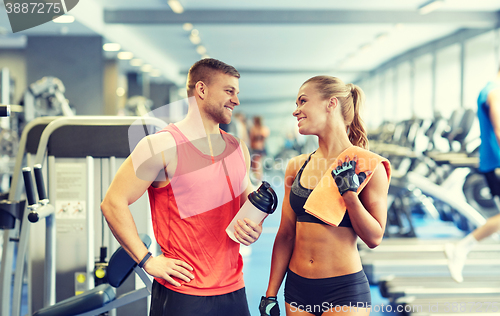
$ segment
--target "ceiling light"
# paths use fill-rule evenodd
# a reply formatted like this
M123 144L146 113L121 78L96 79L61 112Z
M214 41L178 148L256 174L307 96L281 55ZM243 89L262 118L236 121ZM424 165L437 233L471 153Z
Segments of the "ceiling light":
M191 36L189 37L190 41L195 45L197 45L201 42L201 38L198 36L189 35Z
M150 72L152 70L152 66L148 64L146 64L142 66L141 69L142 72Z
M131 60L133 57L133 53L129 52L120 52L117 54L117 58L121 60Z
M182 6L178 0L169 0L168 3L168 4L174 13L180 14L184 12L184 10Z
M196 50L198 54L203 55L207 52L207 50L204 46L200 45L198 46L197 46Z
M444 2L444 0L432 0L425 3L418 7L418 10L421 15L424 15L429 13L443 6Z
M183 29L186 31L191 31L193 28L193 24L189 23L184 23L183 25Z
M210 56L206 54L203 54L201 58L203 59L210 58Z
M143 63L144 62L140 59L134 59L130 61L130 65L133 66L138 67L142 65Z
M191 31L191 35L196 37L199 36L199 31L196 29L192 29Z
M74 16L68 15L63 15L58 17L54 19L53 18L53 22L58 23L73 23L75 20Z
M117 43L107 43L103 45L103 50L106 51L119 51L121 49L121 45Z
M161 75L161 71L158 70L158 69L154 69L150 72L150 76L153 77L160 77Z
M116 90L116 95L120 97L124 96L126 91L125 90L123 87L118 87Z

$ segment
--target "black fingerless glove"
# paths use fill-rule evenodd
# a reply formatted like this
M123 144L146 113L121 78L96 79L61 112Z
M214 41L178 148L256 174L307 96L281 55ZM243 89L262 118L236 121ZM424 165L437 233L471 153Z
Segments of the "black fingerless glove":
M335 181L338 188L340 194L343 195L345 192L350 191L357 192L357 190L361 184L366 178L366 173L362 172L358 174L355 173L356 167L356 161L352 160L347 162L345 162L341 165L334 169L331 174Z
M278 304L277 299L276 297L267 297L262 296L259 306L260 315L263 316L279 316L280 312Z

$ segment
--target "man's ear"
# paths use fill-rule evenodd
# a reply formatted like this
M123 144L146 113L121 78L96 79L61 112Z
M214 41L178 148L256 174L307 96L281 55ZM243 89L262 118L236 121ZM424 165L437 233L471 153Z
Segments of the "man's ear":
M335 97L331 97L329 100L327 107L328 110L331 111L335 110L335 109L338 105L338 99Z
M207 92L207 87L202 81L198 81L195 85L195 90L199 96L202 101L205 97Z

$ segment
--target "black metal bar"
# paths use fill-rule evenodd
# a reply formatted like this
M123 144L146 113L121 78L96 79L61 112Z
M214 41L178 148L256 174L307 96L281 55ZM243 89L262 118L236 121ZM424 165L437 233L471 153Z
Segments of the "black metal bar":
M44 182L43 177L42 169L42 165L38 164L34 166L34 172L37 189L39 198L39 200L42 200L47 199L47 196Z
M22 169L24 181L25 183L25 187L28 203L29 205L33 205L37 203L36 198L34 193L33 184L31 173L31 168L27 167L26 167Z

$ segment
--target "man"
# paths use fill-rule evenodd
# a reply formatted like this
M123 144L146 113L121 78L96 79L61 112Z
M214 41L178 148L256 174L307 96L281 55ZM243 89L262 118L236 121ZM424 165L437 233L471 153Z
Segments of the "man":
M500 174L499 176L500 167L500 68L496 79L487 84L480 93L478 100L478 116L480 125L481 137L479 171L484 174L497 208L500 210ZM462 271L467 255L478 242L500 230L500 213L487 220L485 224L472 232L456 244L446 244L444 249L449 260L448 265L453 279L458 282L463 282Z
M118 171L101 205L102 211L114 235L125 250L148 273L154 277L150 316L171 315L249 315L242 273L242 259L239 253L239 245L228 237L225 230L253 188L248 177L250 161L248 150L244 143L229 135L220 131L219 124L231 122L233 108L239 105L239 73L233 67L214 59L203 59L194 64L189 71L187 85L189 108L186 118L179 122L168 126L160 132L142 139ZM148 190L154 231L163 254L153 258L139 238L136 227L128 207ZM256 241L262 232L262 225L246 219L235 226L235 236L240 243L248 245Z

